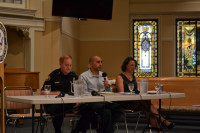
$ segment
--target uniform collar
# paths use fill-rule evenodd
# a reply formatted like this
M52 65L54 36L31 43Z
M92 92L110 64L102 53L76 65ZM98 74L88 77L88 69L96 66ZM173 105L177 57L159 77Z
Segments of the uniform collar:
M62 76L67 76L71 73L69 73L66 75L63 74L60 68L59 70L59 74Z

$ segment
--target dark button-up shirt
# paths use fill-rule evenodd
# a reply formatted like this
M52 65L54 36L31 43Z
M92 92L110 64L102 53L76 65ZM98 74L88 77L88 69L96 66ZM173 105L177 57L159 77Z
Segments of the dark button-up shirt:
M64 75L61 71L61 69L58 69L54 70L54 71L50 73L48 78L44 83L43 88L42 86L42 90L44 90L44 86L47 85L51 85L51 91L59 91L67 93L71 92L71 84L73 81L74 80L75 80L79 77L73 72L71 72L66 75Z

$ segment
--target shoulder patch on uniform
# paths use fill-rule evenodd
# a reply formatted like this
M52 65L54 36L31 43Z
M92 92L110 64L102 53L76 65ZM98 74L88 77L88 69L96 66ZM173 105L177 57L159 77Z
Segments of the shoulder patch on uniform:
M49 81L51 78L49 75L48 78L44 81Z

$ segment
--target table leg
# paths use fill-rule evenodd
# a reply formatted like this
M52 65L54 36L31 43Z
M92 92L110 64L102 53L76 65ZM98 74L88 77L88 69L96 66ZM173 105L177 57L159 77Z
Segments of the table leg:
M35 110L34 112L35 108L35 105L33 103L32 108L32 133L34 133L34 127L35 129L34 124L34 120L35 122L34 118Z
M149 126L150 124L150 120L149 120L146 126L142 132L143 133L145 133L147 129L150 129L151 131L151 127ZM149 106L149 108L147 112L146 112L148 116L148 112L149 114L149 119L150 117L151 113L150 115L151 111L151 100L148 100Z
M42 124L44 127L43 123L44 125L43 120L42 113L43 109L42 111L42 105L40 103L40 133L43 133L43 129Z
M159 111L158 109L159 113L159 122L161 122L161 99L159 99Z

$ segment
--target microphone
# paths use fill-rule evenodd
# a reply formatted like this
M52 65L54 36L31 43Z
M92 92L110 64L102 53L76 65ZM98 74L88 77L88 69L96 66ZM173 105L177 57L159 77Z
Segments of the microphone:
M65 92L62 92L61 90L60 94L55 97L56 98L64 97L65 96Z
M101 95L97 92L96 91L92 91L91 94L93 96L103 96Z
M107 75L104 71L102 74L102 77L104 77L104 82L106 79Z

